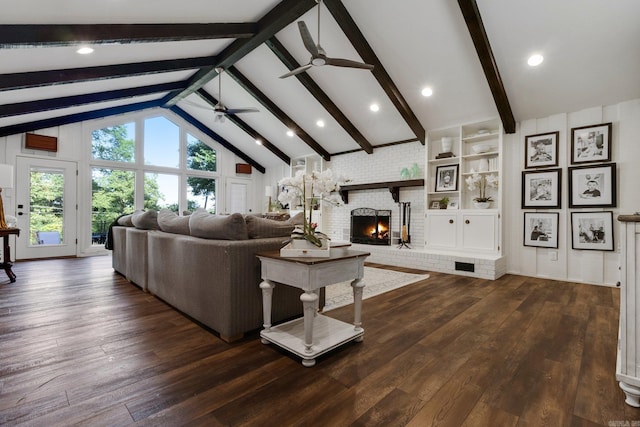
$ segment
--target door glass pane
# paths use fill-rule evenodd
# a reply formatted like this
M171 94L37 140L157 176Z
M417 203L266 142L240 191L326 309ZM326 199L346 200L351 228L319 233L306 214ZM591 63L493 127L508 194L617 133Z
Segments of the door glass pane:
M197 177L187 177L187 208L189 211L193 211L198 208L203 208L212 213L216 213L216 180L214 179Z
M64 171L46 169L30 168L30 200L29 237L31 245L60 244L64 242Z
M187 169L215 172L217 165L216 159L217 161L216 151L201 141L189 134L187 134Z
M246 213L247 207L247 185L238 183L231 183L230 190L229 211L231 213Z
M123 162L135 162L135 123L128 123L126 124L108 127L92 131L92 158L96 159Z
M180 134L179 127L164 117L145 119L144 130L144 164L151 165L178 168L180 161L180 153L179 149L180 141Z
M176 175L152 173L145 173L144 185L145 189L144 200L144 209L154 209L152 210L168 209L174 212L178 212L179 190L179 177Z
M135 172L115 169L99 168L92 168L92 235L91 237L93 245L104 245L109 225L119 216L126 213L130 213L134 211L134 202Z

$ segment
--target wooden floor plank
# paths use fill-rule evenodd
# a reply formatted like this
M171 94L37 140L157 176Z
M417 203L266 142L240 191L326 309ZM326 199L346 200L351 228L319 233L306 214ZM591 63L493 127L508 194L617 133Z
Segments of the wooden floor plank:
M627 406L614 378L620 289L509 275L494 281L429 272L431 278L366 300L363 307L364 342L352 343L319 358L315 367L305 369L297 358L276 347L261 344L257 330L232 345L113 272L110 257L17 262L14 267L17 283L0 282L0 425L59 426L77 425L292 426L462 425L467 426L603 426L640 420L640 410ZM349 322L354 318L351 306L331 310L327 315ZM368 264L404 272L425 273L406 268Z

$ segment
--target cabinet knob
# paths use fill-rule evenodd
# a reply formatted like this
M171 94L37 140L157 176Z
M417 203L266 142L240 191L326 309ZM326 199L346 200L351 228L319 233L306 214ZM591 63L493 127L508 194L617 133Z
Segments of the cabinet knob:
M449 219L449 223L452 224L454 223L454 220L453 219Z
M469 219L465 220L465 224L469 224L471 222L468 220Z

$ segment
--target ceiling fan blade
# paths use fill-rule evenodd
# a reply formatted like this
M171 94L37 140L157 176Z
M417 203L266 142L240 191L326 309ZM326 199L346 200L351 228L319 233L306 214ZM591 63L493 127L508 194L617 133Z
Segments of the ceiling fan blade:
M355 68L372 70L374 67L373 65L346 59L334 58L326 58L326 65L329 65L342 67Z
M235 114L244 113L255 112L259 112L258 108L252 107L248 107L250 108L240 108L230 109L226 109L225 114Z
M318 49L304 21L298 21L298 25L301 36L305 47L314 57L318 55Z
M304 65L293 70L279 77L281 78L281 79L289 77L303 72L307 70L312 67L311 63Z

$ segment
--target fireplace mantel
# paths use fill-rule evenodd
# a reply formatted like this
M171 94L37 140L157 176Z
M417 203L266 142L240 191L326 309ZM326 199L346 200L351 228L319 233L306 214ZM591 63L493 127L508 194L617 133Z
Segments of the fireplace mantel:
M348 185L341 186L341 187L339 192L345 204L348 204L348 195L350 191L357 191L375 189L388 188L395 202L399 204L399 196L400 188L407 187L411 187L424 186L424 179L415 179L411 180L391 181L384 182Z

